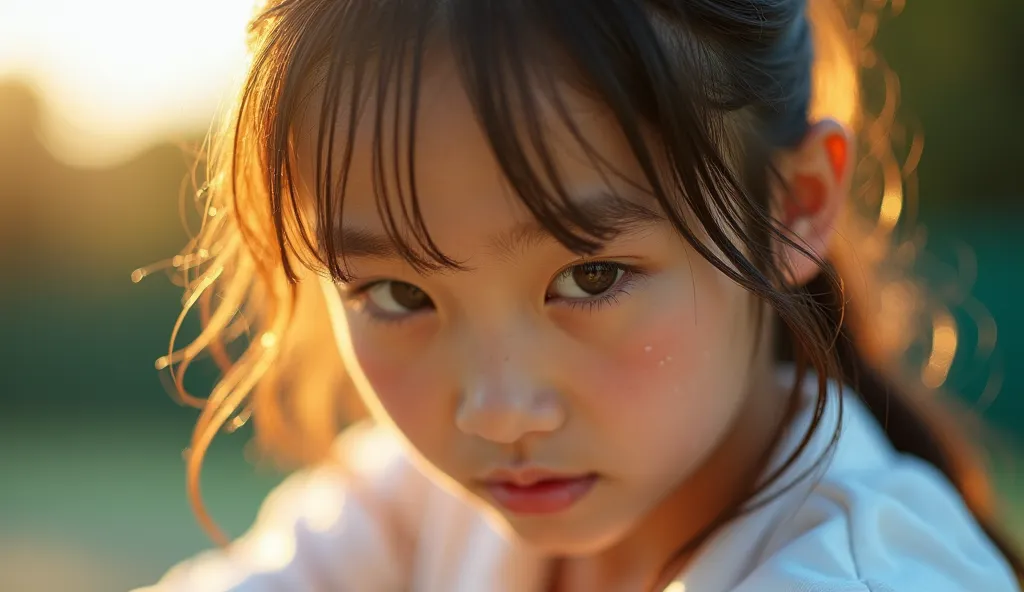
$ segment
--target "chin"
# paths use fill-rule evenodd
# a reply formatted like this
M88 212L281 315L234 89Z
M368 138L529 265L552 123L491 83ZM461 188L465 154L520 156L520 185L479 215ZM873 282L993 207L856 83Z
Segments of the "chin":
M493 521L502 532L512 536L541 554L553 556L588 556L598 554L605 551L624 539L629 530L628 525L619 526L609 520L607 514L599 518L581 516L570 518L569 513L561 516L544 515L530 516L511 516L493 508Z

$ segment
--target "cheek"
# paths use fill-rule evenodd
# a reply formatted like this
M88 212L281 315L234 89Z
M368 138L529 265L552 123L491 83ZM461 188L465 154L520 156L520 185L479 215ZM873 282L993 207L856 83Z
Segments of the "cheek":
M592 372L576 372L585 379L577 383L581 404L589 407L589 414L605 428L607 439L614 439L617 433L639 455L658 455L680 467L707 451L724 432L746 391L745 366L749 344L742 297L729 290L720 290L714 285L697 294L697 301L679 295L694 293L677 285L665 288L666 297L657 299L659 304L641 306L622 332L600 349L591 351L585 363ZM669 458L668 447L685 457Z
M389 335L390 330L377 327L366 327L365 323L351 314L349 328L349 346L345 361L347 367L359 372L365 381L360 390L362 397L377 413L382 412L415 443L418 434L427 429L426 423L441 416L438 412L444 404L437 394L444 392L439 365L424 354L422 348L414 347L415 338L410 339L408 330L403 329L400 337Z
M592 366L601 369L594 377L595 386L602 385L597 392L603 392L609 402L621 401L626 396L631 402L675 393L684 394L704 374L717 347L715 332L710 330L711 318L695 319L691 306L677 306L670 309L647 309L642 316L629 323L629 331L614 341L614 345L599 352L598 357L590 362Z
M708 379L721 372L720 366L734 344L738 319L731 294L708 288L694 297L691 285L677 279L660 285L653 296L635 307L635 311L616 334L602 341L602 347L593 350L589 365L600 370L587 375L594 377L594 383L609 386L598 390L610 397L641 397L669 391L684 394L690 389L708 385Z

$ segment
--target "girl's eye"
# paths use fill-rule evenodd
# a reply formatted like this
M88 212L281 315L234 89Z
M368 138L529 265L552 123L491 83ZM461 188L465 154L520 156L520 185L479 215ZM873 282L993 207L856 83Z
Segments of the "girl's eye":
M374 314L387 317L399 317L422 310L433 308L433 303L426 293L414 285L399 281L387 280L375 283L363 291L363 297L370 306Z
M558 275L552 283L549 289L549 297L567 300L583 300L599 298L614 289L627 272L627 268L623 265L606 262L589 262L568 268Z

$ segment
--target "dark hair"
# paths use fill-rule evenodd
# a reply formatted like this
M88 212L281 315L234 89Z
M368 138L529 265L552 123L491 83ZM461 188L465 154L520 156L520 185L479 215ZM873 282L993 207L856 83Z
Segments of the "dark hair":
M281 443L284 431L297 426L303 439L288 452L307 459L324 449L339 427L334 398L345 376L323 377L340 366L310 320L323 306L301 278L309 269L345 279L331 231L342 209L353 137L335 138L339 113L347 117L349 131L366 98L401 97L405 109L375 109L376 180L398 175L407 189L389 195L380 182L376 196L386 229L410 264L423 267L460 267L433 243L419 212L412 155L420 79L430 50L449 49L498 163L526 208L565 246L585 255L617 232L582 215L564 191L541 125L539 100L550 101L597 168L616 174L583 140L566 108L558 85L567 82L601 101L611 110L646 178L650 194L688 243L711 263L770 307L779 322L777 357L794 361L801 377L813 368L819 395L808 442L827 406L827 381L853 385L897 448L932 463L954 483L986 532L1021 575L1024 567L995 526L987 482L965 433L923 384L913 388L896 361L917 336L883 326L896 315L922 313L876 301L876 290L892 285L914 285L906 265L897 268L887 255L897 244L893 230L902 205L901 181L891 147L882 149L889 113L873 118L861 108L858 75L862 40L851 34L846 20L865 13L846 2L791 0L332 0L272 0L252 23L252 62L234 114L215 145L208 188L202 192L204 212L212 208L188 254L201 260L201 273L191 280L188 304L201 302L206 329L194 343L164 360L177 363L177 379L200 351L210 350L226 372L208 399L183 398L204 406L188 463L193 499L201 520L213 527L198 498L200 459L215 431L249 402L260 438ZM865 195L844 220L844 242L823 260L791 241L773 215L770 186L781 180L771 161L776 149L796 146L807 133L812 115L830 114L859 130L867 151L863 186L886 196L879 206ZM342 161L339 170L318 166L314 218L306 217L293 188L293 127L306 107L320 112L317 163ZM785 268L772 254L781 242L819 261L822 273L807 286L787 286ZM240 313L264 335L231 361L224 346ZM705 535L747 509L741 504L718 518ZM314 373L296 371L296 364L320 361ZM317 384L294 384L302 374L316 374ZM312 88L322 92L322 104L308 105ZM283 398L282 380L299 392ZM775 479L803 452L802 445ZM209 287L224 285L214 300Z

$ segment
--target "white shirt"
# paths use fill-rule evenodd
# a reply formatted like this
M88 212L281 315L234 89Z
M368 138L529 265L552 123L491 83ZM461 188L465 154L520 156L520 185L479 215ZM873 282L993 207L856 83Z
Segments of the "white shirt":
M473 506L435 485L410 462L397 438L382 428L359 427L344 434L337 445L338 462L292 475L267 498L252 529L225 551L210 551L173 568L158 584L135 592L392 592L540 592L547 568L546 559L501 536ZM975 522L956 491L940 472L923 461L895 452L868 410L849 392L844 397L841 437L832 457L817 472L770 503L728 525L713 536L666 591L675 592L1020 592L1009 566ZM833 388L826 415L808 449L780 482L782 486L811 467L826 449L838 421L837 389ZM779 449L777 459L785 459L809 422L812 407L795 419L791 436ZM807 380L808 400L814 399L815 380ZM780 377L792 381L791 369L780 372Z

